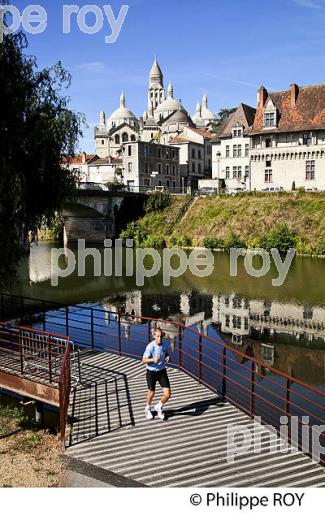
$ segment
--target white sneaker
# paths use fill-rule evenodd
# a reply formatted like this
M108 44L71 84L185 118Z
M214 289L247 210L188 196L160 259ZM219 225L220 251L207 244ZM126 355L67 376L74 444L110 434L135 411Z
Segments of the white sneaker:
M153 419L153 415L152 414L151 409L146 407L145 410L145 415L147 420L149 420Z
M163 412L162 407L160 404L158 404L154 406L154 408L157 413L158 417L162 420L164 420L165 416Z

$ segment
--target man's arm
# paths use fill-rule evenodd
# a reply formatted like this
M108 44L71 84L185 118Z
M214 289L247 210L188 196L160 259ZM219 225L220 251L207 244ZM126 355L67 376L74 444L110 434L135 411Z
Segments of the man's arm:
M160 358L158 357L151 357L152 355L152 350L150 349L151 350L146 349L143 356L141 363L144 364L156 363L158 362Z

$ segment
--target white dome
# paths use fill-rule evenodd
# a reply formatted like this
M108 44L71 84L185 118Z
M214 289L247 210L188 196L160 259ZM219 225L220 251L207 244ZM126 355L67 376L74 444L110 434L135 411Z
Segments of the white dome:
M212 112L209 108L204 108L203 106L201 113L203 119L206 120L216 120L217 118L216 114Z
M156 114L162 114L166 112L171 112L179 109L179 101L171 97L168 97L168 98L158 105L159 106L155 109Z
M117 126L126 122L127 123L132 126L138 125L138 121L136 117L133 112L128 109L125 105L125 97L122 91L120 99L120 107L114 111L108 119L107 124L109 129L112 127Z

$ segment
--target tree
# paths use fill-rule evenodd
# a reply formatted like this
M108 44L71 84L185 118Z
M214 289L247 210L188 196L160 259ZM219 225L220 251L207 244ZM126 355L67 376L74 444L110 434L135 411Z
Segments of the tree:
M63 165L62 157L74 155L76 145L81 134L82 116L68 109L69 98L61 94L62 89L69 87L71 78L60 62L49 68L38 70L36 59L26 55L27 41L23 33L4 35L3 42L0 46L0 83L2 104L0 114L0 256L0 270L22 254L22 246L26 242L28 234L33 241L41 225L51 225L57 213L61 211L65 199L71 196L75 189L75 174Z
M211 132L216 133L220 128L225 121L232 113L236 111L237 108L230 108L232 109L223 108L218 112L217 117L218 119L214 122L211 123L209 129Z

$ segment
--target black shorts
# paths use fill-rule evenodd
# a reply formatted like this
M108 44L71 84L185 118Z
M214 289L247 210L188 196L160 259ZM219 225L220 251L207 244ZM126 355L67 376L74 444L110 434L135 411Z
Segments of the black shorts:
M156 383L159 382L160 386L163 388L170 388L170 383L166 369L164 369L160 371L154 371L147 369L147 375L146 373L148 388L149 390L154 391L156 386Z

